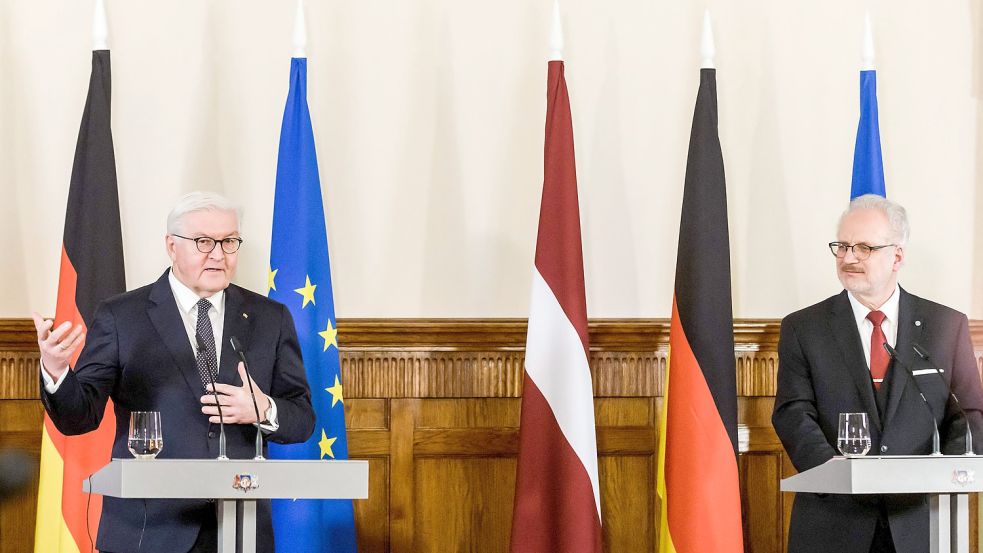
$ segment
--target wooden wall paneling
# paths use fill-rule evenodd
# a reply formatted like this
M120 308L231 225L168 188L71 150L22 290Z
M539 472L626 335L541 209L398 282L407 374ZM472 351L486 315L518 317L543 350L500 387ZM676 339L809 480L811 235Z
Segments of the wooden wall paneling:
M354 503L361 552L461 551L506 552L510 533L525 334L525 320L342 320L338 322L350 456L370 462L370 497ZM658 420L667 354L668 320L592 320L589 325L605 547L608 553L655 551L658 541L658 499L655 493ZM777 320L741 320L734 323L739 419L746 442L738 460L747 550L754 553L783 553L793 495L779 492L779 479L795 473L770 423L777 370ZM35 335L30 319L0 320L0 447L20 446L38 453L43 412L37 398L37 359ZM0 505L0 553L32 550L36 497L32 493ZM983 322L973 321L970 329L983 372ZM977 535L972 536L972 550L977 551ZM978 514L978 500L971 500Z
M383 553L389 551L390 448L391 436L389 428L389 408L388 401L380 399L344 399L350 458L369 460L369 499L354 501L355 514L359 551L363 553Z
M655 550L658 519L656 489L658 434L658 407L654 397L615 397L595 399L595 423L597 427L603 538L605 551L611 553Z
M518 443L518 427L519 400L511 398L466 398L462 399L421 399L418 412L415 445L415 500L416 504L415 551L426 552L460 551L465 552L507 551L510 533L515 472L515 459Z
M416 505L414 499L415 486L414 477L414 443L415 419L419 404L418 399L393 399L390 403L390 468L389 491L390 496L389 527L390 550L394 553L409 553L415 550L414 534Z
M1 399L0 404L0 449L15 449L27 452L35 463L39 460L40 442L40 429L43 422L43 410L39 401L32 399ZM0 497L0 553L21 553L25 544L33 544L35 521L36 521L37 485L36 481L24 492L8 497Z
M784 533L782 528L783 508L781 495L778 488L781 471L781 454L773 452L745 452L740 457L740 465L743 518L745 522L745 550L751 553L768 553L782 551L784 544Z

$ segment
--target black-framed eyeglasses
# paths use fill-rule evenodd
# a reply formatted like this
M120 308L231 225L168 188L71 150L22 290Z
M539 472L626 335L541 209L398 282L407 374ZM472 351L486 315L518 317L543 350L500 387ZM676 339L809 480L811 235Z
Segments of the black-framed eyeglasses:
M202 253L208 254L214 250L217 244L221 243L221 247L224 253L229 254L236 253L244 240L238 237L229 237L222 239L217 239L205 236L194 238L187 237L175 234L171 234L172 236L195 242L197 249Z
M843 242L830 242L828 245L834 256L838 258L844 258L849 250L852 250L855 257L859 260L866 260L874 252L888 247L897 246L896 244L889 244L874 246L862 243L850 244Z

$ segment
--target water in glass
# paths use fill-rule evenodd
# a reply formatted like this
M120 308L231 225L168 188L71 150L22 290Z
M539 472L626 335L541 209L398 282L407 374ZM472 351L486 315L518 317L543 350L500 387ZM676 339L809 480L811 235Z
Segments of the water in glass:
M842 455L848 457L865 456L871 448L871 441L867 413L839 413L837 447Z
M160 411L135 411L131 413L128 440L128 450L138 459L153 459L159 454L163 447L163 443Z

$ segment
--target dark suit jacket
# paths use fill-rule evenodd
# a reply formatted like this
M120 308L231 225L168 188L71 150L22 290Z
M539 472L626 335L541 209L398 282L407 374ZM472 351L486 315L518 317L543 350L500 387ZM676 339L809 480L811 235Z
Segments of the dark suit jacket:
M161 411L164 447L157 458L215 458L218 454L218 425L210 424L200 408L203 389L192 348L165 272L155 283L104 301L97 309L75 370L70 372L54 395L41 389L42 402L56 427L65 435L81 434L99 427L108 397L113 400L117 423L112 458L133 458L126 448L130 411ZM265 438L278 443L304 442L313 432L314 415L295 327L286 306L231 284L226 290L224 328L218 382L242 386L237 369L238 358L231 348L228 337L237 336L245 349L252 378L276 403L279 428ZM190 549L198 535L202 520L214 516L214 504L196 500L136 500L105 497L96 545L98 549L119 552L184 552ZM252 458L255 453L255 427L248 425L226 425L227 453L230 458ZM258 525L259 551L273 551L269 501L259 505Z
M895 360L887 376L887 399L883 415L879 413L857 326L846 291L786 317L782 322L779 349L780 358L773 424L790 458L799 471L809 470L839 454L836 448L838 414L844 412L868 412L872 442L871 455L924 455L932 452L933 421L910 379L915 378L937 417L942 418L939 425L944 454L965 453L965 423L947 392L954 391L968 415L977 445L983 443L983 396L965 314L900 290L899 315L896 349L900 360L913 370L937 367L944 370L944 382L934 373L911 376ZM795 497L789 534L789 553L817 552L868 553L881 508L886 510L897 553L927 553L930 545L927 496L889 495L874 497L799 493ZM930 362L919 358L912 349L913 342L921 345L930 353Z

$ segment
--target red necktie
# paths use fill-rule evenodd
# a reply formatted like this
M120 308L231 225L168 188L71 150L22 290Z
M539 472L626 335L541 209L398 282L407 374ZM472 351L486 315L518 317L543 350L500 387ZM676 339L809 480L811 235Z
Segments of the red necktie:
M883 345L887 341L881 326L886 317L884 313L880 311L872 311L865 317L873 323L873 330L870 342L870 371L874 384L875 389L879 389L882 382L886 375L890 361L890 357Z

